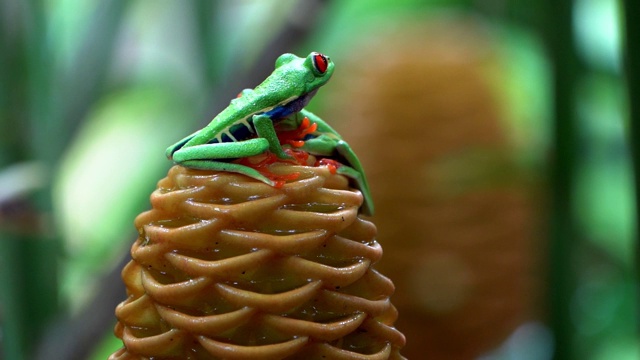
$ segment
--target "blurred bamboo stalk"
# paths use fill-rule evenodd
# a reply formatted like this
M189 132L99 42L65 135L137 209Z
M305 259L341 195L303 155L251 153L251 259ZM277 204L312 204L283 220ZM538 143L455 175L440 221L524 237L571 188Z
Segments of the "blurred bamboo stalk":
M60 251L60 239L47 218L51 212L51 191L48 179L64 149L73 136L76 128L93 102L100 94L115 39L115 31L119 26L126 2L121 0L104 1L98 5L98 12L89 23L84 42L76 50L74 65L65 74L55 61L57 49L50 43L45 0L16 1L11 0L0 3L2 54L2 82L0 86L2 127L10 130L2 135L10 140L3 148L0 164L4 169L9 165L34 159L46 168L47 173L41 176L45 185L34 193L19 198L32 213L31 222L18 232L8 232L3 227L0 248L2 254L0 290L2 294L2 357L14 360L28 359L46 328L61 311L58 301L57 270Z
M640 1L636 0L623 0L624 26L625 32L623 45L624 57L624 71L626 78L627 96L629 116L629 135L632 159L635 178L636 228L634 265L635 263L635 281L636 287L635 291L636 299L636 328L639 333L640 331L640 239L638 227L640 224L640 22L637 18L640 13Z
M57 243L54 238L45 232L40 221L42 215L39 198L33 195L41 195L41 188L32 188L26 193L14 193L1 202L3 222L0 249L2 256L0 267L0 290L2 297L2 355L9 359L21 360L28 358L32 343L39 336L58 310L56 273L57 263ZM44 6L41 0L21 1L6 1L1 3L0 12L2 19L1 37L2 45L2 80L0 86L2 97L0 112L3 130L9 130L2 135L9 141L2 146L0 165L4 175L12 165L24 163L32 158L31 138L28 132L30 127L38 127L30 121L39 118L46 110L48 90L48 68L43 66L48 48L44 42L45 35ZM12 193L20 184L30 180L25 177L3 185L2 191ZM28 220L18 222L16 217ZM47 141L40 146L47 146Z
M113 308L127 296L121 278L121 269L131 260L128 252L110 272L101 277L98 281L101 285L89 305L84 308L74 318L59 321L49 328L43 339L38 345L32 360L84 360L89 359L106 332L113 325L114 319ZM133 234L127 238L135 238Z
M553 79L551 93L553 97L553 156L551 160L550 177L552 186L549 213L550 217L548 293L550 323L554 338L554 360L575 359L574 347L576 330L571 317L571 301L576 287L575 264L573 255L577 242L574 207L574 190L577 156L577 144L576 91L575 86L579 68L574 40L573 23L573 2L569 0L553 1L546 1L543 15L546 19L544 34L549 54Z
M201 59L202 73L204 77L207 88L213 87L222 75L219 61L222 57L221 53L223 33L221 27L223 12L223 6L220 1L212 0L196 0L192 6L198 50Z
M86 30L73 55L72 64L67 68L54 67L48 64L49 58L45 57L39 58L43 67L50 69L51 85L60 90L51 93L52 104L48 107L49 113L43 115L35 120L43 122L48 118L46 131L37 131L33 136L35 141L34 148L39 149L38 157L55 163L62 154L65 147L75 135L77 128L93 105L103 92L106 77L109 70L118 35L127 9L131 2L119 0L98 1L94 11L86 25ZM45 148L37 144L49 144Z

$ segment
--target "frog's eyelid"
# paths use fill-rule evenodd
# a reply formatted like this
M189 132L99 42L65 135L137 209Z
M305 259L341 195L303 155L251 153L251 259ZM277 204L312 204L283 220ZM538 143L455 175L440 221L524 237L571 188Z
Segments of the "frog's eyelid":
M316 69L318 73L322 75L326 72L328 68L329 62L328 58L324 55L320 53L314 52L316 53L312 53L312 57L314 68Z

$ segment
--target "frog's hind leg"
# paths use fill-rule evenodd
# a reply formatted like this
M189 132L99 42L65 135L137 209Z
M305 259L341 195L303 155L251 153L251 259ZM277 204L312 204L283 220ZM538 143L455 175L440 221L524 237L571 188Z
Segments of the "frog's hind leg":
M366 215L373 215L374 208L372 198L362 164L347 142L335 137L333 134L329 133L305 141L301 149L309 152L310 154L324 156L344 163L344 165L337 168L337 172L350 178L355 182L356 186L364 196L363 211Z
M255 169L240 164L216 161L222 159L233 159L253 156L264 153L269 147L267 140L262 138L256 138L238 142L220 143L197 145L179 149L173 155L173 160L177 163L183 166L197 169L221 171L231 172L243 174L273 186L275 183Z
M356 187L360 190L363 196L362 213L368 216L372 216L374 212L373 200L368 188L366 180L363 174L351 167L344 165L337 168L336 172L341 175L343 175L351 179L355 182Z
M223 162L210 160L188 160L179 164L181 165L190 168L205 170L209 170L242 174L263 182L264 183L271 186L276 186L276 182L268 178L255 169L240 164Z
M344 158L350 166L342 166L337 169L337 172L351 178L355 181L358 188L362 193L364 198L363 205L363 214L371 216L374 212L374 206L372 197L364 170L362 165L355 153L345 141L339 140L336 144L336 150L340 156Z

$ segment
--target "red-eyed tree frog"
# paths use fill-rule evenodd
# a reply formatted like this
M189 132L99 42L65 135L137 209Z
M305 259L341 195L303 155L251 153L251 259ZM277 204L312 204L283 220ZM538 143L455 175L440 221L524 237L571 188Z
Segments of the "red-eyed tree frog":
M334 64L329 57L317 52L313 52L303 59L292 54L283 54L276 60L275 69L262 83L253 89L246 89L212 120L208 125L167 148L166 156L182 166L199 169L233 172L243 174L273 186L273 181L255 169L232 161L236 159L258 155L269 151L282 160L292 160L291 156L284 151L276 130L276 124L290 128L299 126L305 121L315 124L312 132L306 134L304 141L295 147L314 155L333 159L342 164L336 168L337 172L350 178L363 195L362 212L367 215L373 215L373 204L368 184L361 163L354 152L338 133L319 117L304 109L319 88L329 80L334 71Z

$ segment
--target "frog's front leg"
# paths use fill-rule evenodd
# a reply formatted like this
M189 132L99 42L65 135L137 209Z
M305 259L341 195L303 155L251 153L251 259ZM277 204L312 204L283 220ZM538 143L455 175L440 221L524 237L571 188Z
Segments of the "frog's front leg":
M165 154L168 159L173 159L173 154L177 151L181 149L184 145L200 132L200 130L197 131L175 143L167 148Z
M263 138L256 138L237 142L216 143L197 145L179 149L173 153L173 160L178 164L187 167L205 170L209 170L233 172L243 174L268 184L274 186L274 182L254 169L240 164L218 161L220 159L231 159L254 156L264 153L269 147L268 141Z
M293 158L283 150L273 124L273 120L268 116L263 114L258 115L254 115L252 119L254 126L259 137L265 139L268 143L268 149L273 153L279 158L289 160Z

